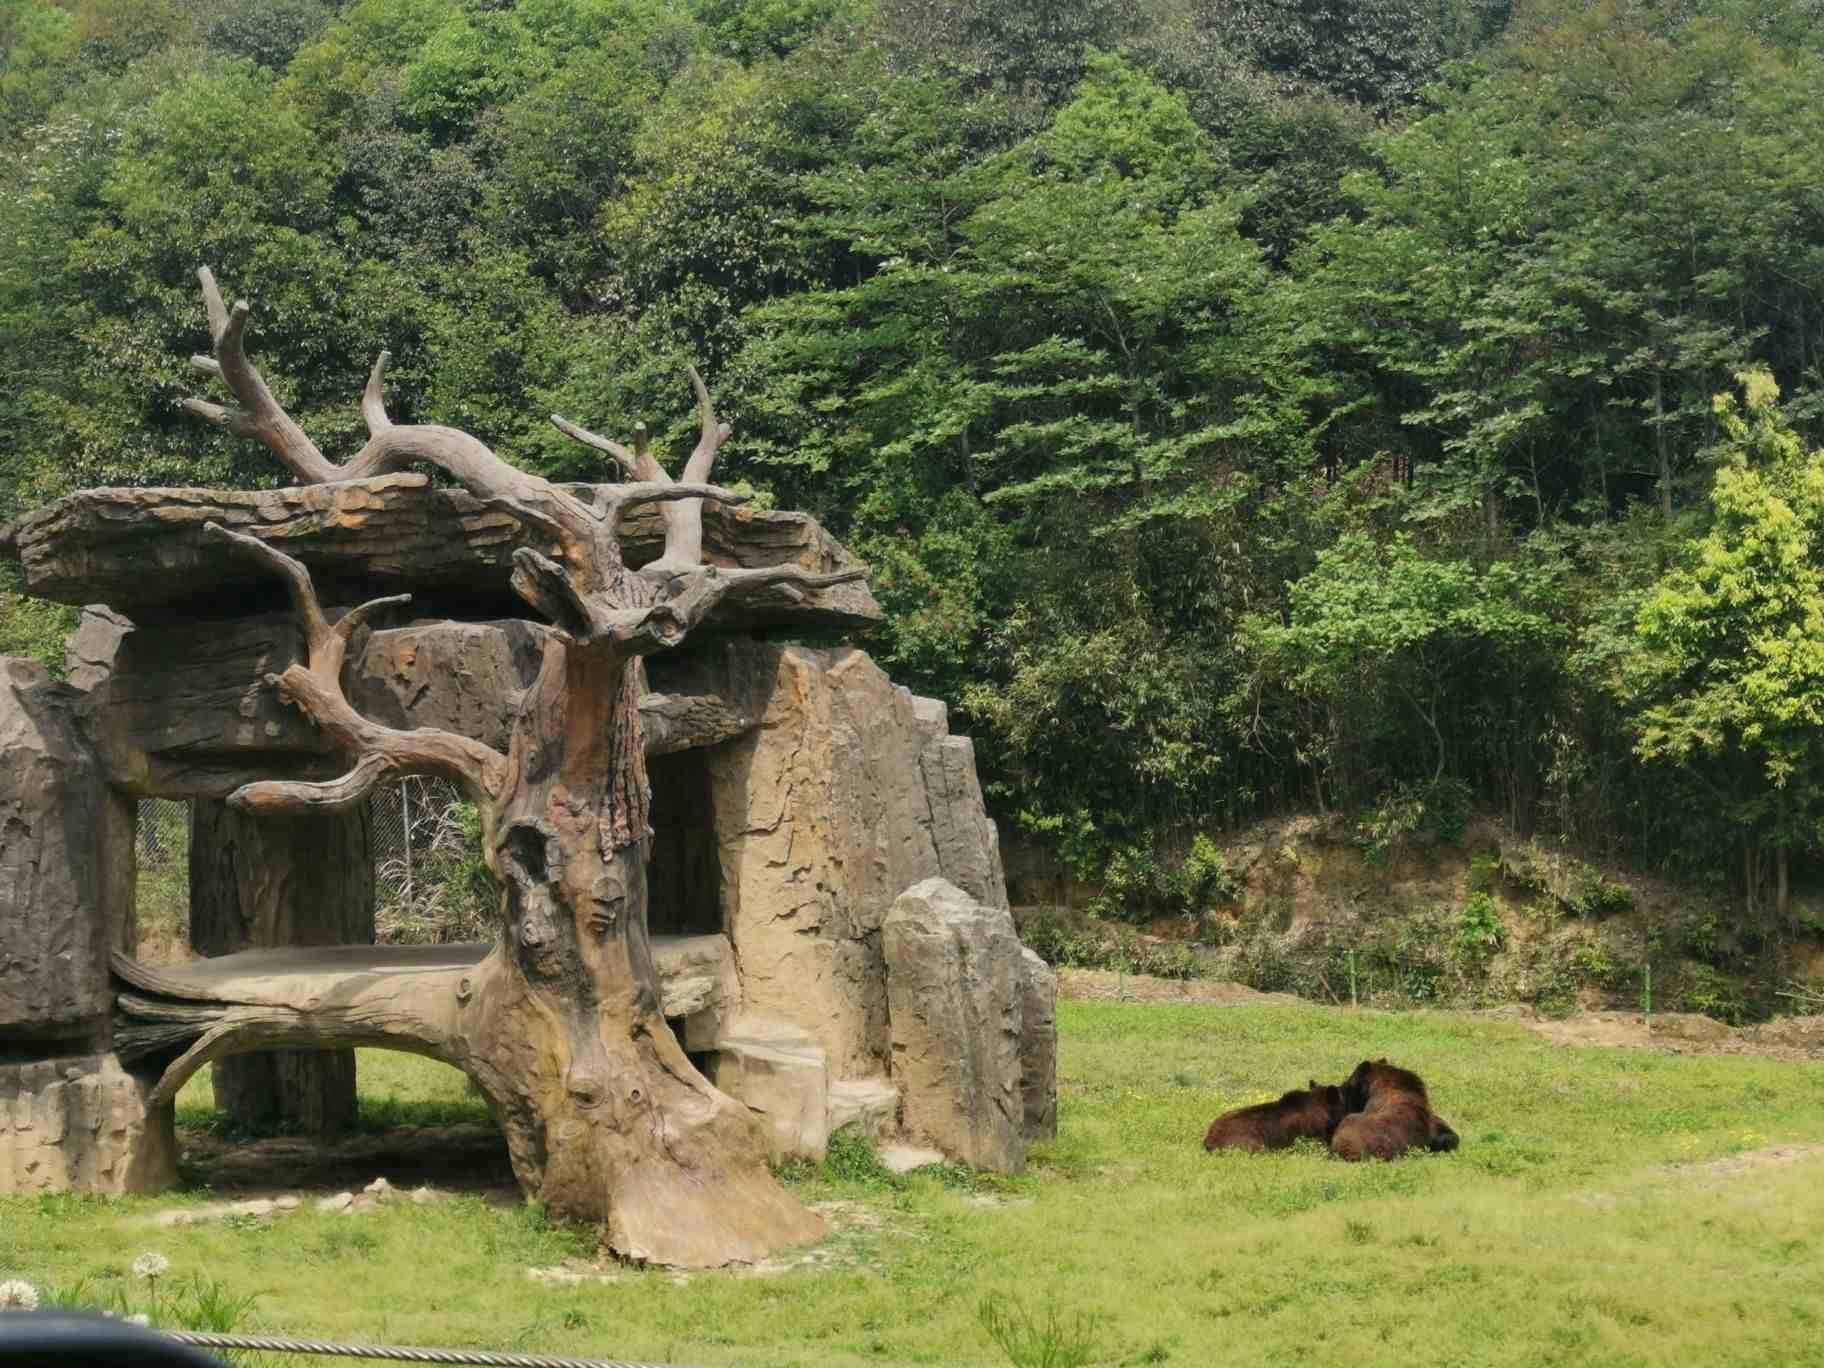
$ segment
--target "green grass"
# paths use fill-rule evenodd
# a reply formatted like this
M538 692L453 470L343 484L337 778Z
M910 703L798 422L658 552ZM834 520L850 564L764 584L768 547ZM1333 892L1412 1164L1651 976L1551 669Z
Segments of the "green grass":
M1061 1134L1020 1178L976 1177L955 1169L894 1179L855 1145L838 1145L829 1164L795 1166L788 1178L808 1201L840 1200L851 1221L827 1241L819 1263L771 1276L623 1272L610 1283L564 1286L529 1282L525 1269L589 1254L586 1236L548 1228L535 1213L469 1198L348 1218L305 1211L273 1222L156 1230L149 1215L177 1199L0 1199L0 1271L52 1283L124 1284L132 1257L149 1248L258 1300L251 1321L279 1332L718 1365L1007 1364L988 1327L1032 1363L1611 1365L1824 1364L1824 1152L1728 1174L1709 1162L1785 1142L1824 1143L1824 1064L1564 1048L1512 1026L1447 1014L1360 1014L1309 1007L1211 1008L1066 1002L1060 1006ZM1384 1054L1420 1071L1465 1143L1456 1155L1346 1167L1311 1149L1264 1157L1203 1154L1199 1137L1213 1114ZM363 1054L364 1091L378 1088L401 1119L467 1102L460 1077L410 1056ZM1088 1351L1040 1356L1051 1332Z
M375 1132L403 1126L423 1126L489 1121L489 1110L479 1091L456 1069L410 1054L379 1050L361 1050L358 1065L359 1113L356 1123L358 1130ZM226 1114L216 1110L210 1070L206 1068L198 1072L181 1091L176 1102L176 1120L179 1130L202 1129L217 1133L233 1133Z

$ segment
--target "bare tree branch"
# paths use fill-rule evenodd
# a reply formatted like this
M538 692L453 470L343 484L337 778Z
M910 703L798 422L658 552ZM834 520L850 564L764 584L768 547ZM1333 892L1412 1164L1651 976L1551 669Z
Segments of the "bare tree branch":
M215 370L241 405L235 413L197 400L186 401L185 409L238 433L259 439L300 479L311 484L333 478L334 468L273 397L262 375L246 357L242 341L249 307L244 300L227 309L211 271L203 266L198 272L210 324Z
M373 754L362 757L348 773L334 780L320 782L273 780L259 780L240 786L227 800L233 807L256 812L323 812L344 810L364 800L377 785L400 771L383 756Z
M729 425L719 421L706 385L693 365L686 370L698 403L700 422L700 434L698 444L687 460L681 478L685 484L700 484L708 481L716 455L733 430ZM674 566L697 565L702 562L703 530L703 505L701 501L692 501L665 508L666 542L661 561Z
M550 420L558 429L575 440L613 457L626 475L633 479L652 479L651 475L642 471L639 455L622 444L589 431L556 414L551 414Z
M480 797L493 797L504 781L506 758L480 741L429 727L403 731L374 724L353 708L342 691L340 677L351 635L379 607L410 600L405 595L363 603L332 626L323 613L307 570L302 563L257 538L209 522L205 531L228 541L284 579L305 638L307 663L290 665L281 675L268 675L265 681L298 707L357 762L347 776L325 783L262 781L240 787L228 800L241 808L265 810L307 810L345 807L361 799L380 779L393 774L433 774L458 782Z
M390 351L382 350L378 355L371 370L361 403L362 415L372 437L394 426L385 410L383 385L386 368L390 361Z
M722 600L784 585L789 591L817 590L866 578L867 570L862 566L826 574L815 574L793 565L744 569L726 569L710 566L679 572L654 562L638 573L656 588L660 598L653 611L664 609L681 621L685 633L699 625Z
M707 480L720 447L732 433L732 426L718 420L706 385L694 367L687 367L687 373L698 402L701 426L699 441L686 463L681 479L685 483L703 483Z

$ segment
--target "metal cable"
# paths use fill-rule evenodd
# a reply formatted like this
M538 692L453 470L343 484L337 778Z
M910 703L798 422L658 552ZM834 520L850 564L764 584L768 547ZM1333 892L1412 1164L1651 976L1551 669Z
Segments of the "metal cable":
M373 1359L396 1362L462 1365L481 1365L485 1368L670 1368L674 1366L612 1360L557 1357L485 1351L337 1343L263 1336L232 1335L183 1331L165 1331L167 1338L199 1348Z

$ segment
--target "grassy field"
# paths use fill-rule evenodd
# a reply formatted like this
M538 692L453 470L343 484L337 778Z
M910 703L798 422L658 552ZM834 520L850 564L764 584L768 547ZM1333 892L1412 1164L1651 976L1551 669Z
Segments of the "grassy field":
M165 1254L174 1279L200 1272L233 1297L257 1297L241 1324L297 1334L650 1359L689 1365L1003 1364L1016 1361L988 1333L993 1320L1038 1327L1075 1354L1055 1364L1824 1365L1824 1064L1559 1047L1515 1026L1446 1014L1362 1014L1312 1007L1215 1008L1068 1002L1060 1005L1061 1134L1019 1179L980 1179L949 1169L893 1180L852 1144L788 1176L807 1201L829 1204L837 1230L806 1263L761 1275L610 1272L609 1281L533 1282L527 1271L590 1257L585 1238L547 1228L535 1213L472 1196L350 1217L313 1211L167 1230L152 1224L155 1212L209 1193L109 1203L75 1198L0 1200L0 1276L144 1300L128 1269L141 1251ZM1316 1152L1205 1156L1198 1141L1211 1115L1383 1054L1420 1071L1464 1143L1457 1154L1351 1168ZM459 1075L405 1055L363 1054L364 1089L394 1119L457 1117L476 1107ZM204 1120L207 1097L189 1094L184 1119Z

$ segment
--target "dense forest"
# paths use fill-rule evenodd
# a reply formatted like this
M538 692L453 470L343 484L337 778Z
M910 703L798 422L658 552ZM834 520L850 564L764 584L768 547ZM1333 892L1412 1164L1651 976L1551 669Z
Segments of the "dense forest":
M1817 0L255 0L251 0L0 0L0 522L84 485L281 482L264 450L180 414L206 334L192 271L202 261L255 306L252 345L286 406L333 454L360 441L356 400L373 354L391 348L395 418L462 425L529 469L576 480L609 474L544 422L551 411L614 434L647 420L674 447L693 418L684 365L700 366L735 429L726 478L817 516L868 559L888 620L868 644L900 681L947 699L976 738L997 816L1146 902L1183 883L1191 834L1297 808L1349 813L1370 832L1460 829L1468 813L1733 893L1749 926L1787 934L1790 892L1824 833L1824 359L1824 6ZM0 581L0 649L53 655L68 619Z

